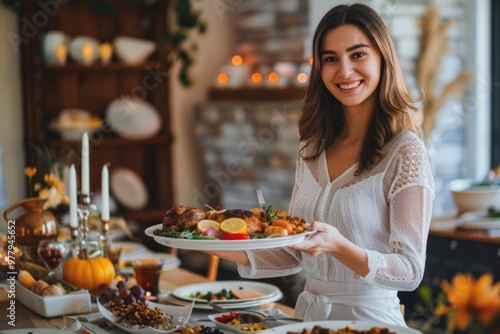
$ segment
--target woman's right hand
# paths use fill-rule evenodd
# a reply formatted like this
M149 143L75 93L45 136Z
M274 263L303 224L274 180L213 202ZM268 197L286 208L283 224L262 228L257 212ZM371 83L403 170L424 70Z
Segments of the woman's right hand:
M247 252L241 251L224 251L204 250L199 250L207 254L219 257L220 258L239 264L249 266L250 262L246 253Z

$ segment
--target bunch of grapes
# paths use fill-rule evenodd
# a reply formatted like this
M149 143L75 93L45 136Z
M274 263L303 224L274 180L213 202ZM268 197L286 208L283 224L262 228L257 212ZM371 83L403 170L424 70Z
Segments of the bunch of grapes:
M96 294L97 298L101 304L106 304L111 302L115 305L120 306L126 304L131 304L136 302L141 301L146 304L147 300L145 296L145 291L142 287L138 285L134 285L129 289L124 281L119 281L116 286L116 289L112 289L108 284L102 284L97 287Z
M52 250L49 246L45 246L39 250L39 254L50 268L53 269L57 268L59 265L63 260L63 255L60 250L55 248L53 249Z

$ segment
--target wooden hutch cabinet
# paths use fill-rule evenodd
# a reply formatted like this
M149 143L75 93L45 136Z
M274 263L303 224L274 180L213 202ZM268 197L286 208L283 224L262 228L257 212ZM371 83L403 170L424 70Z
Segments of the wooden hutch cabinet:
M106 163L110 163L110 174L116 168L124 167L133 171L141 177L148 191L148 204L143 210L129 210L122 208L121 213L130 220L149 225L160 223L166 210L172 206L171 163L171 152L172 136L170 130L168 72L166 52L161 46L143 63L131 65L121 62L114 56L108 65L103 65L99 61L87 66L72 61L70 57L65 65L46 65L42 51L41 42L45 32L54 30L63 32L72 38L84 35L92 37L101 42L112 42L116 36L128 36L157 41L165 33L168 1L160 1L145 6L141 0L133 7L130 1L116 0L108 1L115 9L110 13L94 13L95 1L86 0L70 1L54 1L52 7L47 7L46 1L35 1L27 0L22 2L20 14L20 34L26 33L27 25L37 28L33 36L25 36L21 45L25 146L27 164L35 165L35 155L30 143L45 145L58 154L74 153L72 161L79 172L81 145L79 140L63 140L58 133L49 130L49 124L63 110L69 108L86 109L103 120L103 128L90 135L90 192L99 192L101 185L101 168ZM130 139L117 135L106 123L105 112L108 105L121 96L139 97L153 105L161 116L161 130L155 135L146 139ZM141 29L146 18L150 24L146 30Z

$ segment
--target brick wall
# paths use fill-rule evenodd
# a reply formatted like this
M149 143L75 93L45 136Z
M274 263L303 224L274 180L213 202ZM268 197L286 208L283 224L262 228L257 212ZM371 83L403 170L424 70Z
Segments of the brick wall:
M236 102L224 104L210 104L200 107L197 112L199 124L198 130L205 153L209 176L206 185L215 180L214 176L223 175L228 161L236 161L241 167L237 175L233 175L223 190L205 191L206 198L220 196L221 205L232 207L246 207L255 201L254 190L256 186L262 187L275 204L287 208L293 181L293 171L298 144L298 136L294 122L286 132L287 140L294 145L284 144L278 140L257 153L251 162L236 151L235 144L243 145L248 138L256 138L262 126L270 123L273 116L272 110L294 109L298 114L300 107L296 103L272 105L261 101L256 101L249 104L243 104ZM259 0L243 2L238 8L238 43L240 47L250 47L257 52L259 62L271 62L281 60L293 61L307 57L310 37L322 15L333 6L345 1L310 0L309 2L302 0L268 2ZM435 215L454 210L454 205L447 186L450 181L467 174L465 159L466 153L465 123L468 117L461 99L454 98L448 101L440 111L437 118L437 125L431 136L428 146L435 177L436 186ZM363 2L371 6L382 15L392 34L408 85L414 95L420 95L413 73L414 62L418 54L420 32L417 23L426 10L427 0L368 0ZM456 22L450 30L450 49L440 67L437 90L441 88L465 67L465 51L467 47L464 34L467 11L465 0L438 0L437 4L443 19L450 19ZM207 111L219 120L215 125L206 119ZM304 28L309 23L310 29ZM256 148L260 143L254 142Z

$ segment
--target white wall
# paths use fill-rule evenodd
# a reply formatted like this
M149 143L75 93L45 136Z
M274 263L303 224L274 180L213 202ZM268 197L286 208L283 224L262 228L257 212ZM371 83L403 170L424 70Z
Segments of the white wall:
M196 189L200 189L204 187L203 158L195 132L194 109L196 105L206 101L208 89L214 81L221 66L230 60L235 51L235 30L232 23L235 11L232 7L214 7L220 2L216 1L202 1L203 18L208 22L208 32L198 39L199 50L195 65L190 72L196 80L196 84L190 88L184 88L178 84L176 69L171 77L172 125L172 130L175 142L173 155L174 169L174 181L175 204L195 205L194 197L197 193Z
M208 88L212 83L221 65L226 62L234 51L234 31L232 23L233 11L229 8L215 8L216 1L203 1L200 5L203 11L203 18L208 22L208 29L206 34L199 38L199 51L196 62L191 72L196 79L196 83L192 88L186 89L180 86L177 79L177 72L174 68L171 78L171 91L172 131L175 137L173 158L174 166L174 175L173 180L175 203L182 203L191 204L194 193L194 189L203 187L203 182L200 170L201 160L201 155L197 150L197 144L193 116L193 109L195 105L206 100ZM22 110L20 63L19 57L10 46L7 36L8 32L16 32L18 28L16 16L10 11L0 5L0 144L4 148L3 161L6 186L9 204L25 197L25 179L23 170L24 166Z
M0 118L0 144L3 149L2 161L4 169L4 174L5 186L9 203L12 203L20 199L25 197L25 181L23 169L24 168L23 135L21 93L21 84L19 55L15 53L7 38L7 34L11 32L17 33L18 28L16 16L4 7L0 6ZM0 229L4 228L3 223L0 223ZM0 208L2 215L4 207Z

